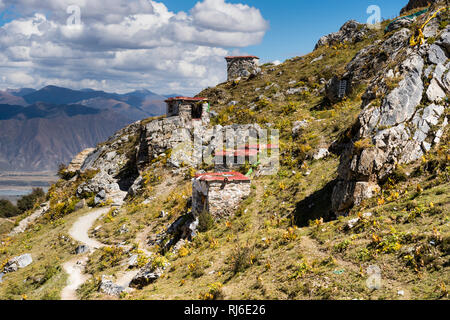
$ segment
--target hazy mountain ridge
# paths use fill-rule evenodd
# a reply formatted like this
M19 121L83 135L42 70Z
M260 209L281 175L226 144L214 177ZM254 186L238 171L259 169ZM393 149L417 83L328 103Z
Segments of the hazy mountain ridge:
M93 146L107 138L114 132L127 124L129 120L123 118L115 112L102 111L82 106L61 106L61 110L55 106L51 106L46 110L47 105L41 104L24 108L15 115L0 121L0 170L18 170L23 171L54 170L59 163L68 163L73 156L85 148Z
M75 90L54 86L47 86L39 90L28 88L0 91L0 170L21 171L54 170L59 163L67 163L76 154L85 148L92 147L107 138L123 126L144 118L162 115L165 111L165 97L154 93L148 90L139 90L124 94L112 93L90 89Z

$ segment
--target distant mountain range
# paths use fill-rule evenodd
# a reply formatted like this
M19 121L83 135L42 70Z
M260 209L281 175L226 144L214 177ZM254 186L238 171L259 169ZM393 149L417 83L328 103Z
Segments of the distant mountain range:
M162 96L147 90L140 90L124 94L110 93L89 89L75 90L54 86L48 86L38 90L28 88L0 91L0 170L15 171L40 171L56 169L59 163L68 163L74 155L86 148L93 147L98 143L105 140L116 131L126 125L141 119L165 114L165 105L164 100L172 95Z

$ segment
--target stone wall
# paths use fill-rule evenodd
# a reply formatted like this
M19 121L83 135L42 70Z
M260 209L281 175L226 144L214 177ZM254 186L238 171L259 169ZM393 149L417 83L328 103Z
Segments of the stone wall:
M243 200L250 195L251 187L251 181L236 181L225 183L227 182L215 181L200 181L195 179L193 183L193 211L194 215L200 214L204 208L209 211L212 216L216 219L219 219L231 216Z
M248 77L253 74L254 76L262 71L259 67L259 59L255 58L227 58L227 67L228 81L235 80L239 78Z
M186 121L190 121L193 119L201 119L205 122L209 124L210 116L208 110L208 103L202 102L195 102L173 101L168 101L167 104L167 116L168 118L177 116L180 117ZM193 116L193 108L201 108L201 114L195 115Z
M191 146L193 142L194 132L202 134L205 128L209 126L210 122L210 117L208 109L208 103L202 103L202 116L201 121L193 120L191 114L191 104L179 104L180 115L153 121L143 125L138 154L138 166L146 165L150 161L164 153L168 150L185 145Z
M192 140L191 132L192 124L184 118L180 117L172 117L159 120L156 120L144 125L142 129L142 133L140 139L140 143L138 155L138 167L143 167L149 163L152 160L181 143Z

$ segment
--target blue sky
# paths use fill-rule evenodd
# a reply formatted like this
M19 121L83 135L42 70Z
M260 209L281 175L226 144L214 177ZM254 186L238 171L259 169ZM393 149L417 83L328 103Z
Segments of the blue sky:
M250 54L259 56L262 63L283 60L311 52L320 37L336 31L347 21L353 19L366 24L369 17L367 7L377 5L381 11L381 18L390 19L397 16L408 0L347 0L343 1L331 0L312 1L300 0L127 0L42 0L38 1L20 0L0 0L0 89L26 87L39 88L48 85L57 85L77 89L89 87L100 90L122 92L138 89L148 89L158 93L171 93L196 94L205 87L214 86L226 80L226 64L223 56L237 54ZM77 25L69 25L70 9L74 5L78 6L81 16Z
M230 0L229 3L242 3L259 8L263 16L270 23L270 27L261 44L246 48L247 53L258 55L263 61L284 60L291 57L308 53L312 51L318 39L322 36L336 31L347 21L352 19L365 23L370 15L365 12L370 5L380 6L382 18L389 19L398 16L401 9L407 4L408 0L346 0L342 1L334 0L317 1L299 0ZM180 10L187 11L198 1L190 0L163 0L169 9L176 11Z

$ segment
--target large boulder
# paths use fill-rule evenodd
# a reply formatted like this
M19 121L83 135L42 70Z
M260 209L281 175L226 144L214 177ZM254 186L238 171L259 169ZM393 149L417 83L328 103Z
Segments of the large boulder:
M14 272L18 270L26 267L32 263L33 261L31 254L25 254L20 256L19 256L12 259L7 262L4 268L3 272L6 273Z
M317 49L323 46L329 46L345 42L354 43L359 42L364 40L368 33L369 29L365 24L360 24L354 20L350 20L343 25L338 32L332 33L326 36L321 37L315 47Z
M125 289L125 288L116 284L106 276L102 276L101 282L100 285L100 291L108 295L118 297Z
M106 199L106 192L105 190L101 190L95 197L94 200L94 204L97 206L103 203Z
M134 277L130 283L130 287L133 288L141 289L146 286L153 283L158 279L159 279L164 272L164 268L156 267L153 266L152 263L149 263L139 271L139 273Z
M82 245L78 246L75 250L75 253L78 255L86 253L90 251L90 248L88 246L84 245Z

